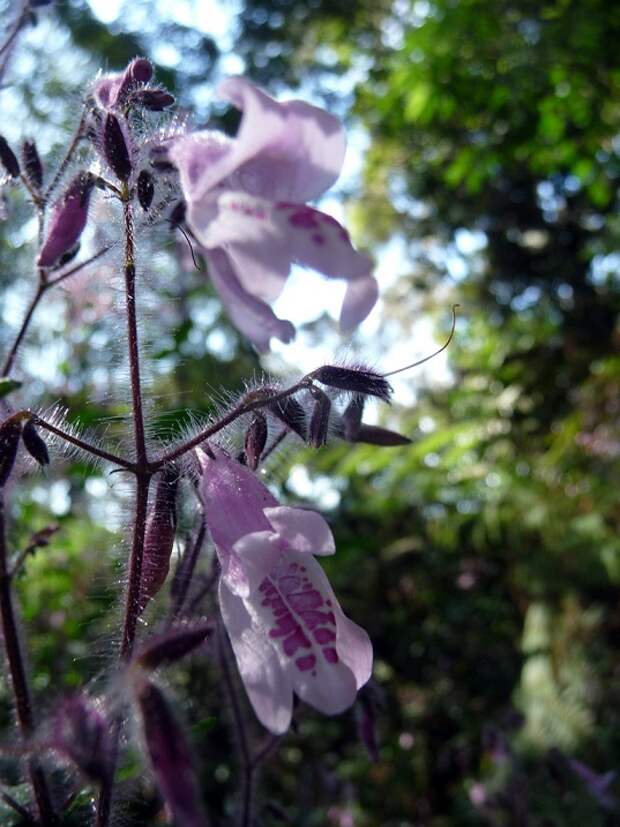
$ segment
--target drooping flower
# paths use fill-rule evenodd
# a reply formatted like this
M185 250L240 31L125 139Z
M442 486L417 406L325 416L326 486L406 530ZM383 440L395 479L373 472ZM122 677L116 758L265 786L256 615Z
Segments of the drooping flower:
M350 330L367 316L377 299L377 284L371 273L371 260L354 249L345 230L333 217L307 206L306 202L318 198L337 181L345 155L345 137L340 121L319 108L297 100L279 103L241 77L226 79L217 92L243 112L238 134L233 140L215 131L194 132L173 140L168 157L177 166L187 207L187 223L205 252L213 281L237 327L261 350L267 349L270 335L288 342L295 334L291 324L276 318L268 306L281 292L294 262L312 268L331 278L343 278L348 282L340 319L342 327Z
M291 722L293 693L318 710L327 714L338 714L353 704L358 689L368 681L372 667L372 647L366 632L345 616L322 569L312 555L329 555L335 552L334 540L328 525L319 514L305 509L282 507L250 470L229 457L224 451L219 450L211 457L199 452L203 472L200 488L210 532L216 548L222 571L219 587L219 598L222 615L248 696L260 721L275 734L285 732Z
M46 268L54 265L77 244L86 225L91 192L94 186L94 178L90 173L82 171L74 177L65 192L56 204L54 208L45 240L38 257L37 262L38 266Z

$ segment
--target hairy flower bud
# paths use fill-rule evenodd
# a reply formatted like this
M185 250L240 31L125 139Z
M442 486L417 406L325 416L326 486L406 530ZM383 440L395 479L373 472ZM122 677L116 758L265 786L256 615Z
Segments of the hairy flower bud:
M140 89L133 93L131 97L132 103L150 111L162 111L175 103L175 97L162 88L155 88L153 89Z
M284 423L289 428L296 433L305 441L307 434L305 415L303 408L293 397L288 397L268 406L269 411Z
M13 178L18 178L20 175L20 166L17 158L4 137L0 134L0 162L9 176Z
M154 505L147 523L144 547L142 579L140 597L140 611L144 610L149 601L159 592L168 574L176 527L176 493L178 482L178 473L173 467L162 472L157 486Z
M153 670L166 663L173 663L200 646L213 631L215 626L210 622L205 622L174 627L163 633L155 636L146 642L134 659L144 669Z
M407 437L391 430L377 426L369 425L362 423L359 428L356 434L350 441L358 443L363 443L387 447L401 446L411 444L411 440Z
M255 412L245 437L245 452L247 464L252 470L256 470L265 447L268 436L268 428L265 416L259 412Z
M143 169L139 174L137 182L137 194L138 200L143 210L147 211L150 207L154 196L154 188L153 179L150 173Z
M29 453L41 466L48 465L50 461L47 447L44 441L37 431L32 421L28 420L23 428L22 436L24 445Z
M117 177L122 181L127 181L131 175L132 167L129 151L124 133L118 118L109 112L106 116L103 128L103 149L106 161Z
M22 158L25 174L31 186L38 190L42 189L43 181L43 167L34 141L27 140L22 143Z
M55 206L47 236L39 255L37 262L40 267L50 267L56 264L61 256L74 248L84 229L87 220L90 197L94 184L94 178L90 173L82 171L72 181L64 194Z
M158 786L171 812L176 824L180 827L206 827L207 823L201 801L188 742L162 691L150 681L143 679L136 682L134 688L145 745Z
M359 394L376 396L381 399L389 402L392 392L391 386L383 376L362 366L355 366L347 367L326 365L312 372L313 378L325 385Z
M22 428L21 423L13 419L9 419L0 426L0 489L4 486L9 478L14 465L17 454Z
M153 75L153 66L146 58L136 58L130 62L120 79L114 102L118 106L123 106L128 103L130 95L136 88L149 82Z
M107 777L111 764L112 750L109 733L110 727L100 709L88 698L82 695L76 695L63 700L57 711L52 724L51 747L74 763L79 770L91 781L99 782Z
M310 418L308 433L308 442L312 447L319 448L326 444L329 427L329 422L332 403L328 396L323 392L317 388L312 388L311 393L315 402Z
M359 432L365 401L364 397L359 395L355 395L344 410L342 417L344 428L344 439L350 441L355 441L355 438Z

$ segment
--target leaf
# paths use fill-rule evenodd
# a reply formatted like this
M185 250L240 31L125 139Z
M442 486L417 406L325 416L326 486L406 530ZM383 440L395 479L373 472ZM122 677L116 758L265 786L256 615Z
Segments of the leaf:
M0 398L4 398L12 392L22 386L22 382L12 379L8 377L2 377L0 380Z

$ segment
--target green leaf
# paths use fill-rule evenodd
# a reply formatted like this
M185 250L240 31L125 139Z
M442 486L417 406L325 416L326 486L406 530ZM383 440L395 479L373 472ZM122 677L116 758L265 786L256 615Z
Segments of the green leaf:
M2 377L0 380L0 398L4 398L12 392L22 386L22 382L12 379L8 377Z

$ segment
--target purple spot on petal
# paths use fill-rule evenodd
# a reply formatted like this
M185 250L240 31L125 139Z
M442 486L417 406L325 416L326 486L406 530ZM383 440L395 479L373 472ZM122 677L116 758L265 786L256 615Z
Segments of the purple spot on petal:
M336 637L335 633L330 629L322 628L318 628L314 633L314 637L316 641L320 644L325 644L334 641Z
M323 599L319 592L312 588L305 591L288 594L288 601L294 611L300 612L311 609L317 609L323 605Z
M336 649L331 647L327 647L322 650L325 659L328 663L335 664L339 662L339 658Z
M318 245L322 245L325 243L325 239L322 235L318 233L314 233L311 237L313 242Z
M291 656L300 648L307 648L311 646L311 642L307 639L302 630L298 625L295 631L284 640L283 645L283 649L286 655Z
M296 659L295 663L299 670L303 672L308 670L313 669L316 664L316 657L313 655L307 655ZM316 671L312 674L316 675Z

